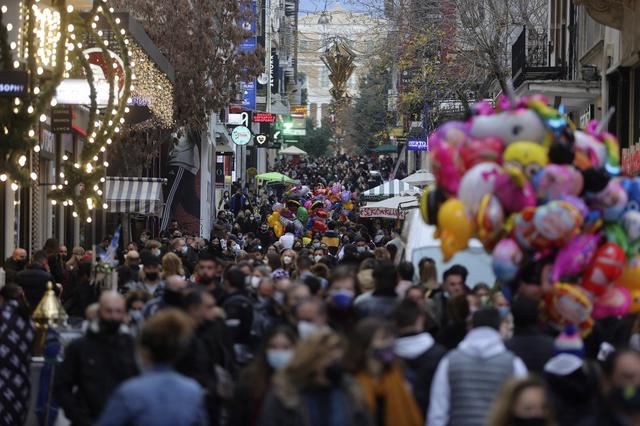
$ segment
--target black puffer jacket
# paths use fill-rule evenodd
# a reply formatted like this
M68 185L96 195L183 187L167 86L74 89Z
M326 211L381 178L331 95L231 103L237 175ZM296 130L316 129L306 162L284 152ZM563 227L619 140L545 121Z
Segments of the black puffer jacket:
M100 414L103 407L116 387L126 380L136 375L138 371L134 356L134 339L130 335L120 332L116 334L108 334L100 331L97 322L92 324L86 335L72 342L65 350L65 356L63 362L56 367L53 394L55 400L64 411L73 426L81 426L93 424Z
M55 280L53 276L40 265L33 264L27 266L26 269L18 273L16 277L16 284L22 287L30 309L30 313L34 313L33 312L44 295L46 291L48 282L54 283L53 287L56 294L59 294L59 290L55 284Z

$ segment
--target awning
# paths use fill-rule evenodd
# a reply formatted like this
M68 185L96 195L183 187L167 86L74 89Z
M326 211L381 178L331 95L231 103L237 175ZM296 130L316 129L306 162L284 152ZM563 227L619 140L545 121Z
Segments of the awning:
M420 189L407 183L394 179L394 180L386 182L380 186L370 189L362 194L365 200L379 200L399 195L414 195L422 193Z
M278 172L269 172L255 176L256 180L260 181L264 181L272 183L277 183L296 184L300 182L295 180L289 177Z
M433 174L425 170L419 170L405 178L401 181L412 185L420 186L424 186L435 182L435 178Z
M360 207L359 214L361 218L378 218L401 219L405 219L409 209L419 208L419 202L417 197L412 195L404 196L399 196L377 202L367 204L367 205Z
M567 112L583 112L590 104L595 103L601 94L600 86L600 82L593 82L558 80L524 81L515 91L517 96L529 96L535 94L540 94L545 96L552 102L558 102L564 106Z
M299 148L294 146L291 146L286 148L279 151L280 154L285 155L306 156L307 152Z
M105 184L105 201L108 205L108 212L113 213L134 213L138 214L160 216L162 211L164 197L163 199L162 185L166 183L166 179L150 178L122 177L107 177Z

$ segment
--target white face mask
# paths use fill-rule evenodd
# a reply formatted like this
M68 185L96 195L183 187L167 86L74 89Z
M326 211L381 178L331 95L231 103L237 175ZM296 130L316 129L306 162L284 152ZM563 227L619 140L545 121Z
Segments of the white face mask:
M299 336L303 339L312 335L322 329L322 327L318 325L308 321L303 320L298 322L297 327Z
M284 264L288 265L292 263L292 257L288 256L284 256L283 259Z
M317 263L324 257L321 255L315 255L314 258L315 263Z
M271 367L275 370L280 370L289 362L293 355L293 351L289 350L269 349L267 352L267 361Z
M261 278L256 276L252 276L251 279L251 284L252 288L257 289L261 281Z

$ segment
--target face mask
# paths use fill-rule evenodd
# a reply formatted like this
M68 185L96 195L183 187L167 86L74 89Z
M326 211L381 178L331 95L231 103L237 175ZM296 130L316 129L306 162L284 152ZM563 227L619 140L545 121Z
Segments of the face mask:
M364 253L366 250L366 248L362 246L361 246L357 247L358 254L359 253Z
M320 328L319 326L311 322L302 320L298 323L297 327L300 338L304 339L305 338L310 336L321 329Z
M261 278L256 276L252 276L251 279L251 287L255 289L258 288L259 285L261 281Z
M283 305L285 300L285 293L281 291L276 291L273 297L273 298L279 305Z
M292 257L288 256L284 256L283 259L284 264L288 265L292 263Z
M339 309L346 309L350 307L353 301L354 297L354 292L350 290L346 289L341 289L332 291L331 296L331 302L333 306Z
M167 306L178 307L182 307L182 302L183 296L181 292L176 291L166 288L163 294L163 300Z
M159 273L157 272L148 272L144 274L146 275L147 280L152 281L152 282L157 280L159 276Z
M483 306L488 306L490 301L490 296L486 295L480 297L480 304Z
M328 379L332 386L338 386L342 381L344 373L344 368L340 362L335 362L328 366L325 370L325 375L327 379Z
M322 255L315 255L314 258L315 263L319 263L320 261L323 257Z
M497 308L497 309L500 314L501 318L505 318L510 312L510 307L508 306L501 306Z
M386 365L390 364L395 358L394 347L392 346L381 348L374 348L372 351L373 356Z
M543 426L547 424L547 419L543 417L530 417L526 418L522 417L514 416L511 423L514 426Z
M640 413L640 386L629 386L623 387L617 386L610 393L610 398L614 406L618 407L627 414L634 415Z
M267 361L270 366L275 370L279 370L285 366L289 362L293 355L293 350L283 350L271 349L267 351Z
M161 253L161 250L159 249L154 249L152 252L153 255L157 257L160 257Z
M130 317L134 323L139 323L143 318L142 311L139 309L130 309L128 313Z
M116 320L114 320L100 319L100 330L105 333L108 334L115 334L118 332L121 322Z
M181 250L182 254L187 254L188 250L189 247L185 245L186 246L183 246Z

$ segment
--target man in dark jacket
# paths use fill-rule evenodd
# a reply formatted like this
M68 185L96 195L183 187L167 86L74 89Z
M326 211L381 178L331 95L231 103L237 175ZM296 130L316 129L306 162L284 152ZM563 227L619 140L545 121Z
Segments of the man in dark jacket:
M356 316L361 319L366 317L373 316L389 320L392 316L394 310L398 301L396 290L398 281L398 277L395 265L391 262L387 261L381 261L374 267L373 276L375 283L375 288L371 296L363 299L355 304Z
M442 328L448 325L451 321L448 310L449 301L457 296L465 295L468 291L466 284L466 280L468 275L468 270L462 265L456 264L444 272L443 277L443 282L442 286L431 293L429 297L428 306L438 322L438 327Z
M437 367L440 361L446 353L446 348L438 344L429 333L425 332L426 311L414 300L406 299L399 303L394 312L394 318L398 333L398 337L395 343L395 354L404 361L406 377L412 388L412 393L426 419L430 397L431 383Z
M59 290L55 283L55 279L49 272L49 270L46 251L37 251L32 257L30 264L24 270L17 274L15 283L22 287L29 306L30 313L34 313L33 312L44 295L47 289L47 283L52 281L54 290L58 294Z
M222 307L226 314L226 323L230 330L232 336L237 363L243 365L249 362L251 358L249 348L253 323L253 306L252 301L246 293L247 277L243 271L237 268L232 268L225 273L224 278L224 285L226 296L222 304Z
M56 369L53 392L54 399L63 410L73 426L91 425L98 419L103 407L116 387L138 373L134 353L135 349L134 340L126 331L122 324L126 314L124 298L115 292L106 292L101 295L97 320L92 323L86 335L74 341L66 348L64 361Z
M522 359L529 371L539 374L543 373L545 363L554 356L554 341L551 336L543 334L539 328L538 319L539 308L537 302L523 296L518 296L512 303L511 310L514 321L514 332L513 337L505 342L505 346Z
M11 257L7 258L4 266L6 273L6 283L15 283L15 279L18 273L25 269L27 262L27 251L21 248L16 248L13 252Z

